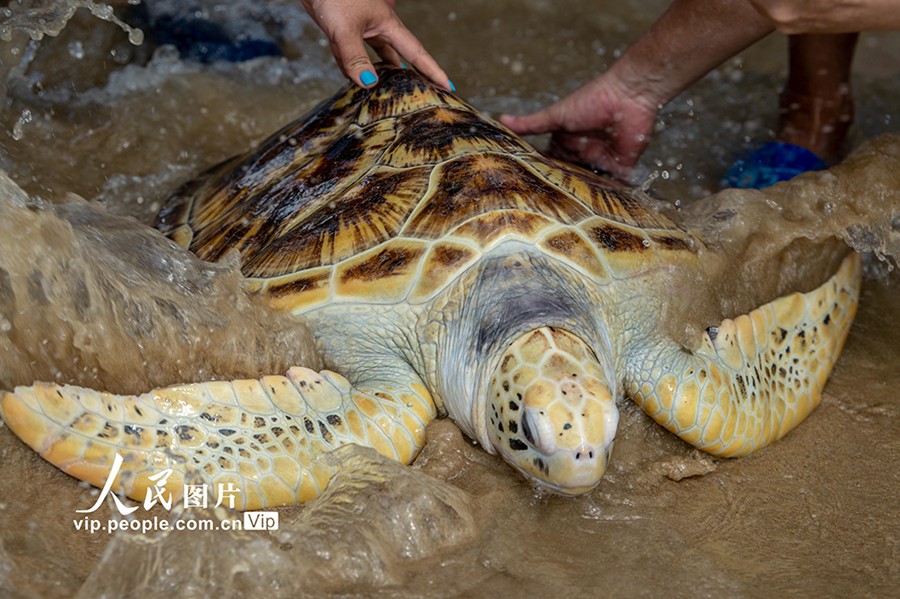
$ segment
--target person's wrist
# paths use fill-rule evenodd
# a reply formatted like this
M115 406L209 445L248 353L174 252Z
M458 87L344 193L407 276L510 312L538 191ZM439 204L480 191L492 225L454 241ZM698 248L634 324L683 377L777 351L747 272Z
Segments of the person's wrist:
M631 104L648 113L655 114L671 99L670 94L662 77L655 77L630 66L628 62L621 60L601 76L603 87L622 104Z

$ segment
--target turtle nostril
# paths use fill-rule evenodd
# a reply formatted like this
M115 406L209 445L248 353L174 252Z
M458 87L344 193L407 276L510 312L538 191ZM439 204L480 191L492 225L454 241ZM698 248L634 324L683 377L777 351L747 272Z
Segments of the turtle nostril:
M586 445L581 445L575 452L575 461L589 460L593 460L595 455L593 449Z

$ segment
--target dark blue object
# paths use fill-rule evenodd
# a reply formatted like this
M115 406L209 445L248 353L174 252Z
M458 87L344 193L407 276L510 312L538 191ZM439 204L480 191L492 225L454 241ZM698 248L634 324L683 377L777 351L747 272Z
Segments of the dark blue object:
M206 63L218 61L240 62L263 56L281 56L283 53L273 34L267 29L267 17L264 11L232 10L227 11L203 10L203 6L215 6L214 2L207 0L200 2L192 0L155 0L137 5L127 5L124 13L127 21L140 28L147 34L150 49L164 45L175 46L183 59Z
M746 159L737 161L731 166L721 184L721 188L746 188L761 189L792 178L804 172L827 169L826 163L814 153L800 146L779 142L767 142L749 154Z
M244 35L234 35L221 25L217 23L197 18L164 15L154 21L150 32L157 45L170 44L177 48L182 58L207 63L222 60L232 62L240 62L263 56L280 56L282 53L278 45L268 39L262 39Z

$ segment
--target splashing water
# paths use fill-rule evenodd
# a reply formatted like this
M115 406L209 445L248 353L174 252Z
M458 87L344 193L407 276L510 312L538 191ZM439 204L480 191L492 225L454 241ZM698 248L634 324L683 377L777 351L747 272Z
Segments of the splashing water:
M30 110L24 109L16 122L12 131L12 138L17 141L21 140L24 135L24 127L32 121L33 116Z
M79 8L86 8L95 17L115 24L128 34L129 41L135 45L140 45L145 37L141 30L132 27L117 17L112 6L90 0L19 0L11 3L0 10L0 40L11 41L15 31L25 32L32 40L39 41L46 35L54 37L59 35Z

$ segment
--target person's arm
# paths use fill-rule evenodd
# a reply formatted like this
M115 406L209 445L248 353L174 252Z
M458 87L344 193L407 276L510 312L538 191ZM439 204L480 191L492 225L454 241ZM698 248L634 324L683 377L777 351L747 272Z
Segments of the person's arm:
M772 24L746 0L676 0L662 16L605 73L549 107L527 116L502 116L500 120L518 134L553 132L552 150L564 157L609 171L621 177L628 174L646 145L658 110L694 82L724 61L774 30Z
M627 88L653 100L661 107L714 68L773 31L773 25L744 0L676 0L639 40L629 48L610 70Z
M418 40L403 24L393 10L394 0L301 0L304 7L330 41L332 53L345 76L363 87L369 87L377 81L377 75L365 49L365 42L385 61L400 67L405 62L414 67L435 83L447 89L453 89L453 85L443 70Z
M772 22L777 30L785 34L818 33L847 33L871 30L900 30L900 2L896 0L748 0L758 11Z

